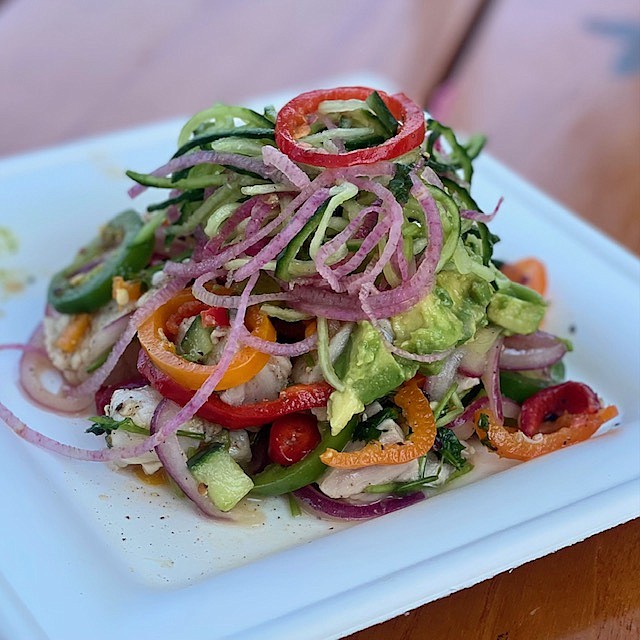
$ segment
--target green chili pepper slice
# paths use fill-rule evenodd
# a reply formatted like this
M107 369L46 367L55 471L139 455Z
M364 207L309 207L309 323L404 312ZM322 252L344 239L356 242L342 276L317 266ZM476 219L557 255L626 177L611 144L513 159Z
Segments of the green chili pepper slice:
M249 495L258 496L271 496L287 494L310 484L317 480L327 467L320 459L320 455L328 448L340 450L349 442L358 423L359 416L355 416L337 435L331 435L330 429L326 430L319 445L298 462L288 467L275 464L269 465L265 470L253 477L254 486Z
M119 275L126 278L146 266L151 256L154 244L154 234L143 232L143 223L139 215L134 210L126 210L114 218L102 228L98 236L88 245L79 251L71 264L53 276L48 289L48 301L58 312L70 314L93 312L111 300L112 282L113 277Z
M548 380L541 378L526 376L516 372L506 371L500 371L500 383L502 394L519 403L521 403L536 393L554 384L553 380Z

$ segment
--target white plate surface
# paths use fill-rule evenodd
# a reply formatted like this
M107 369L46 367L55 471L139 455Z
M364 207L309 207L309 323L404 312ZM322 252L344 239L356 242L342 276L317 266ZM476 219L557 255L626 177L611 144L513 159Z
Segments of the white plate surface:
M550 271L552 304L546 327L573 340L576 350L568 356L570 378L586 381L622 412L615 425L590 441L523 465L503 464L481 467L475 475L433 499L377 520L354 525L321 521L312 517L292 519L284 502L279 499L248 513L246 525L231 527L210 523L164 489L140 485L133 476L98 465L55 457L23 442L7 429L0 428L3 486L0 492L0 636L14 639L107 639L126 629L125 637L164 639L183 638L333 638L369 626L640 515L640 427L638 391L640 384L640 266L639 261L488 157L477 162L474 192L482 207L490 209L501 194L507 199L492 229L503 238L495 253L504 260L537 254ZM123 169L149 170L170 157L180 122L170 122L0 161L0 343L25 341L41 317L48 278L114 213L129 206ZM28 404L16 387L18 353L0 352L0 399L31 425L73 444L96 447L96 437L83 434L84 421L49 415ZM16 252L7 247L7 229L17 242ZM15 294L6 292L11 283L25 286Z

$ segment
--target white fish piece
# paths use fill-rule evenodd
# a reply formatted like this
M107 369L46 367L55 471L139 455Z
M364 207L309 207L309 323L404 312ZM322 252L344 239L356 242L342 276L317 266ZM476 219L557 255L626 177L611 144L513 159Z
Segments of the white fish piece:
M48 314L43 321L45 346L50 359L56 368L61 371L67 381L73 384L78 384L89 376L87 369L102 355L113 346L121 334L126 323L126 318L135 308L134 302L128 304L123 307L118 306L114 299L91 315L91 322L90 327L77 346L72 352L66 352L60 349L57 345L58 340L63 332L74 316L55 312Z
M287 386L292 367L290 358L282 356L271 356L268 362L256 376L247 382L224 391L220 394L220 398L226 403L236 406L277 399L280 392Z
M117 421L129 418L139 427L149 429L154 412L162 397L156 390L149 386L132 389L119 389L114 392L110 404L105 407L105 414ZM243 429L229 432L230 444L229 453L238 463L242 464L250 461L251 455L249 436L247 431ZM155 450L137 457L124 459L115 463L119 468L132 464L140 464L146 474L152 474L162 466L155 452ZM181 430L202 434L206 437L214 437L222 431L222 427L195 416L181 426ZM111 435L111 444L115 447L132 445L141 442L146 436L142 434L135 434L122 430L114 430ZM185 451L197 445L199 441L186 437L179 437L178 440Z
M320 490L331 498L351 498L363 493L368 486L398 481L411 481L419 478L419 464L417 459L407 463L396 465L378 465L357 469L330 469L324 474L319 483ZM388 418L381 423L378 428L382 431L380 438L381 444L391 444L404 441L404 435L399 425L392 419ZM346 449L354 451L363 447L365 443L353 443ZM366 496L377 500L378 496Z

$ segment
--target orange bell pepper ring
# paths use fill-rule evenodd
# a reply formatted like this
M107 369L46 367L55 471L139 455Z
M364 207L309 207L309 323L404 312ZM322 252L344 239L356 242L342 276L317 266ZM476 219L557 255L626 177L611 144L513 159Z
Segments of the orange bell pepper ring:
M336 468L353 469L376 465L392 465L403 464L423 456L433 447L437 433L435 417L427 399L419 387L415 378L402 385L396 393L394 401L402 410L404 416L412 431L406 442L383 445L378 441L370 442L358 451L348 452L339 452L330 448L321 454L320 459L325 465Z
M492 449L501 457L525 461L534 458L588 439L599 429L601 425L617 416L619 412L615 406L609 406L592 413L586 413L574 414L566 413L558 417L555 423L560 426L557 431L545 434L540 433L530 438L520 431L508 428L498 422L491 411L484 409L477 411L474 417L475 430L482 443Z
M215 365L205 365L188 361L176 354L176 345L167 338L166 329L167 320L184 304L196 300L190 289L185 289L160 307L138 327L138 339L154 365L182 386L192 390L198 390L215 370ZM237 352L215 390L225 390L242 384L253 378L267 363L271 356L244 345ZM247 311L245 322L252 335L264 340L275 341L276 331L268 317L260 311L258 307L250 307Z

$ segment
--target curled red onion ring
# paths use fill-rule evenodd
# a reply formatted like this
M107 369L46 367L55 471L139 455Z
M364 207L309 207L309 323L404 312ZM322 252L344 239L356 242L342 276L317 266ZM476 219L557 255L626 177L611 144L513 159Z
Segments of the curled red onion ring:
M310 180L306 173L287 156L280 151L275 147L268 145L262 148L262 158L265 165L272 166L280 171L287 180L294 186L300 189L307 187L310 183Z
M235 167L255 173L267 179L275 177L273 170L269 170L262 161L256 158L252 158L238 154L209 151L197 151L172 159L167 163L151 172L150 175L157 177L162 177L181 170L202 164L231 165ZM149 188L146 186L137 184L129 189L128 193L131 198L135 198Z
M165 471L180 488L189 499L207 516L220 520L231 520L232 517L216 508L207 495L202 495L199 491L199 484L188 469L187 464L187 458L179 443L177 436L174 432L154 448L162 464ZM150 433L153 435L159 432L164 421L174 420L180 408L178 405L166 399L162 399L155 410L150 423Z
M486 223L491 222L498 212L504 200L504 197L500 197L492 213L488 214L483 213L479 211L469 210L460 210L460 216L463 218Z
M233 275L234 281L239 282L256 272L265 264L276 257L300 231L305 224L314 214L318 208L329 196L329 188L321 188L316 191L295 213L284 229L277 235L246 264L237 270Z
M284 356L293 357L305 354L316 348L317 344L317 334L315 333L308 337L297 342L284 344L261 339L251 335L246 329L240 339L242 343L258 351L274 356Z
M332 269L326 263L329 257L345 244L348 239L352 237L361 226L367 217L380 211L380 207L372 206L361 210L349 224L333 238L320 247L314 261L317 270L336 292L342 290L338 278L346 275L358 267L363 261L371 250L384 235L388 229L390 221L384 219L374 227L370 229L362 244L350 258Z
M426 382L426 389L430 400L439 401L445 394L453 382L457 372L459 364L462 358L462 352L459 350L454 350L445 361L440 372L436 375L428 376Z
M55 367L50 360L44 347L44 329L40 323L23 349L19 367L19 379L21 387L30 399L36 404L50 410L63 413L71 414L80 412L90 406L93 400L92 394L72 394L67 391L75 389L62 379L62 375ZM52 374L60 380L60 389L54 393L43 384L43 374Z
M486 368L481 377L482 382L489 398L489 408L496 417L499 422L502 422L504 417L501 391L500 390L499 359L502 348L503 337L499 336L489 350L487 354Z
M215 278L215 274L203 274L196 279L192 287L192 294L199 300L212 307L221 307L229 309L233 309L238 307L240 303L240 296L216 294L207 290L204 285ZM278 293L250 295L248 301L249 306L278 301L286 301L291 297L289 293L285 292Z
M296 497L312 509L328 516L343 520L358 520L375 518L409 506L425 499L424 493L419 492L400 497L394 496L387 497L377 502L365 504L356 504L337 499L330 498L311 485L309 485L293 492Z

